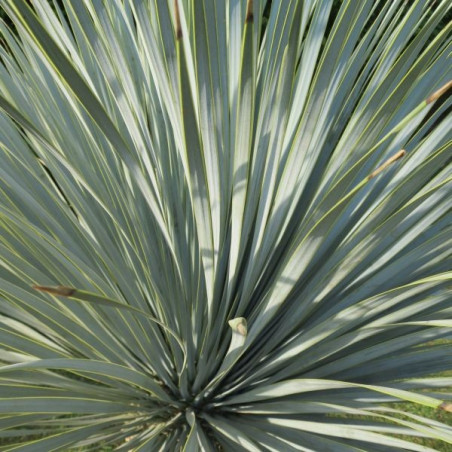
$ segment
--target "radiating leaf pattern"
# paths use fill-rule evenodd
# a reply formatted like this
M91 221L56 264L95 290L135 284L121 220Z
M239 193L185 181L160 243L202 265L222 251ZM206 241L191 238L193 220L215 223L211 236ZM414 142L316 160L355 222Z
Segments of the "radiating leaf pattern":
M402 414L383 402L403 400L450 412L451 395L438 390L452 385L452 378L432 375L452 369L450 341L451 335L451 103L451 21L438 31L452 10L448 0L342 0L338 10L331 0L110 0L63 0L2 0L0 4L16 28L0 24L0 450L97 450L102 444L123 451L327 451L431 450L408 439L428 436L452 444L451 426L416 415Z

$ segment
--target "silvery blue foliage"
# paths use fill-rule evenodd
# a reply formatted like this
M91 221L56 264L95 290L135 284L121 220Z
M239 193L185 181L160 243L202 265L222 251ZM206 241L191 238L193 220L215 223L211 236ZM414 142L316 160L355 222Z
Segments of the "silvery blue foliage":
M342 0L339 11L332 13L332 0L274 0L264 22L265 0L64 0L64 9L47 0L2 0L1 5L14 23L15 32L0 22L0 413L0 450L34 451L113 448L122 451L344 451L431 450L405 438L417 436L452 442L450 426L399 410L389 403L402 400L451 411L450 394L438 391L452 384L452 378L433 375L451 369L450 341L451 335L451 190L450 61L452 23L434 33L451 8L450 1Z

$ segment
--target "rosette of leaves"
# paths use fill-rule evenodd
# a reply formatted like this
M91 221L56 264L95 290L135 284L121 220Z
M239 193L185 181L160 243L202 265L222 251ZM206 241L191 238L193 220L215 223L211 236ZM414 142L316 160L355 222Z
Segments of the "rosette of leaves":
M450 1L346 0L332 13L332 0L245 1L241 0L65 0L62 5L45 0L1 0L14 29L1 23L0 108L0 432L1 450L40 451L111 447L121 451L345 451L432 450L416 442L425 437L451 443L451 428L438 421L401 411L392 402L403 400L450 412L450 395L439 390L452 385L452 377L434 375L451 369L451 281L451 136L450 127L451 23L434 33L451 9Z

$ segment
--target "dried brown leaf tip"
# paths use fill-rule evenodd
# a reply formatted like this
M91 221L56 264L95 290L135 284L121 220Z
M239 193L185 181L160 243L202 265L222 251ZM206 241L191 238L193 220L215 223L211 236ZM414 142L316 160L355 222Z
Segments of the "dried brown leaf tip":
M439 410L440 409L447 412L452 412L452 403L444 402L439 406Z
M75 293L76 289L64 286L48 286L32 285L33 289L43 292L58 296L69 297Z
M444 85L430 96L426 99L426 103L429 104L435 101L452 88L452 80L449 81L449 82Z
M175 11L175 15L176 35L176 39L179 40L182 38L182 30L180 16L180 12L179 7L178 0L175 0L174 3Z
M245 23L251 23L254 21L253 8L253 0L248 0L246 14Z
M405 150L401 150L391 157L375 170L368 176L368 180L372 179L384 170L393 163L401 158L406 155L406 151Z

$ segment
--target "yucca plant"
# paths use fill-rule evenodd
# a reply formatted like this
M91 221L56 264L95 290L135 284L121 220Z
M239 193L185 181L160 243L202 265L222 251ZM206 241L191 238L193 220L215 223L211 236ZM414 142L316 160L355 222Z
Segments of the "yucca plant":
M9 24L1 23L0 110L0 450L41 451L61 450L180 451L348 451L433 450L416 442L431 437L443 444L452 442L450 425L399 410L392 402L403 400L451 412L451 394L439 391L452 385L451 337L451 98L446 95L451 75L450 0L343 0L336 11L331 0L106 0L32 0L1 0Z

